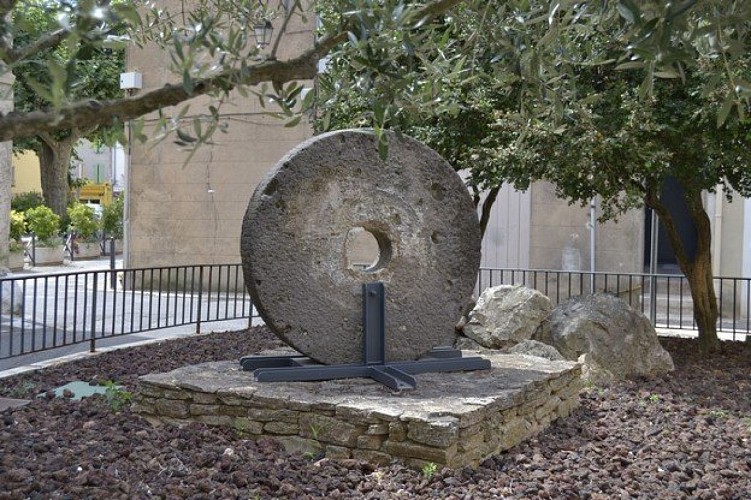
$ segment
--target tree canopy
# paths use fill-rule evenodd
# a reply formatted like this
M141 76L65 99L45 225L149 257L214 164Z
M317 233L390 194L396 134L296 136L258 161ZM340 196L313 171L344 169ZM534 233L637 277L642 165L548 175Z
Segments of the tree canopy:
M316 77L318 60L326 56L335 58L344 52L352 53L367 74L361 84L389 101L381 103L380 121L399 119L417 104L449 109L452 105L429 99L435 86L472 77L472 67L486 44L502 51L489 55L500 85L520 81L525 94L539 94L555 101L557 94L569 92L567 74L574 65L602 63L605 59L593 51L585 61L570 61L569 48L576 46L592 32L606 28L617 47L616 61L623 70L643 69L642 98L650 97L656 78L680 79L701 53L720 59L725 66L716 80L704 84L722 94L720 122L744 117L751 89L748 79L736 65L748 28L751 6L743 0L685 0L681 2L618 0L591 2L528 0L433 0L411 4L403 0L340 0L328 8L341 14L324 16L317 44L285 60L276 58L289 18L312 15L309 3L296 0L269 2L217 0L196 0L187 11L170 11L145 2L114 2L95 0L61 3L48 0L45 5L58 15L58 26L33 40L13 42L20 28L7 17L19 0L1 0L0 71L8 71L44 50L79 41L96 48L113 42L113 36L124 36L134 44L156 43L171 53L175 83L117 99L78 99L72 91L67 72L56 70L51 106L31 111L19 111L0 116L0 141L87 126L112 124L177 105L204 93L224 97L233 89L246 90L252 85L274 82L273 89L263 92L285 94L285 84ZM252 37L253 24L276 17L278 38L269 51L261 52ZM454 32L446 28L446 21L466 17L474 22ZM499 31L497 19L515 19L519 26ZM415 82L410 71L418 61L426 78ZM364 117L379 128L374 105ZM699 17L703 23L697 27L690 20ZM535 31L543 36L536 39L527 36ZM218 110L208 110L208 115L216 117ZM193 135L204 136L205 128ZM396 100L399 95L413 98Z
M489 192L482 214L486 215L502 182L510 182L522 191L538 180L552 181L560 198L584 204L596 196L600 198L601 220L611 219L628 210L646 205L656 211L665 226L680 266L690 281L702 346L711 351L718 345L715 330L717 314L712 278L710 248L711 230L701 197L704 191L723 190L725 194L751 195L749 89L751 71L750 6L744 2L685 2L681 4L642 2L586 2L508 1L483 9L465 4L435 21L443 40L424 51L393 58L376 67L367 59L380 50L396 54L395 44L407 42L387 37L375 49L351 38L329 63L329 72L321 76L319 128L357 126L399 129L424 139L469 175L469 182L476 192ZM660 197L667 179L675 179L683 189L685 203L698 232L697 252L688 251L674 226L673 217ZM389 73L408 75L394 85Z

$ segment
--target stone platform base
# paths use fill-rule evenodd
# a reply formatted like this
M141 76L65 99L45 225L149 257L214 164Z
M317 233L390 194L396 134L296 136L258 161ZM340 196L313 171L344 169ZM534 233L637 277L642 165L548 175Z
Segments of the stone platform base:
M249 438L271 437L279 439L290 453L322 454L331 458L352 458L383 464L398 461L418 468L427 463L457 467L476 465L487 457L512 447L542 430L557 418L567 416L579 403L580 365L562 361L554 362L534 357L483 352L482 356L491 360L492 369L482 371L417 375L417 389L397 393L371 380L353 379L318 382L254 382L251 372L243 372L237 362L215 362L181 368L168 373L152 374L141 377L134 410L149 418L175 424L196 421L208 424L233 427Z

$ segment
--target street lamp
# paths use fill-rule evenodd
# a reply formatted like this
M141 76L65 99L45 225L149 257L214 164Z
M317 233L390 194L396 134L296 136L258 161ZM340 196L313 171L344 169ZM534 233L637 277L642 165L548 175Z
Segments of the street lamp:
M273 32L273 28L272 23L268 20L258 23L253 26L255 40L258 47L263 48L267 46L271 43Z

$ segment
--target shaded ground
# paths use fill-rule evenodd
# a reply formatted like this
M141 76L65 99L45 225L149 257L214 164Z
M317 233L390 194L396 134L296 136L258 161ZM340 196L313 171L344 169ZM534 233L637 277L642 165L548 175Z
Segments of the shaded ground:
M80 401L37 399L27 407L2 412L0 424L0 498L322 498L491 498L514 497L566 498L749 498L751 490L751 343L725 343L723 354L704 361L696 355L696 344L690 340L662 339L675 361L677 371L661 379L625 381L606 388L590 388L581 394L582 409L534 439L488 460L477 469L416 471L399 466L377 467L353 461L332 461L285 455L273 440L249 441L232 429L220 429L197 425L155 428L125 408L116 412L102 395ZM230 332L122 350L34 373L0 380L0 396L28 398L73 380L113 380L133 391L138 375L211 360L230 359L280 345L264 327L244 332Z

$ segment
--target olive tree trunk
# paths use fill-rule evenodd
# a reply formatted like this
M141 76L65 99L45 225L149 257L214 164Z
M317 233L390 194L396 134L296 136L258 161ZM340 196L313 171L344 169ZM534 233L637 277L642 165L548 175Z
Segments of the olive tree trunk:
M693 303L694 318L696 322L699 334L699 349L704 354L717 352L720 346L717 330L718 308L712 268L711 247L711 227L710 220L703 206L700 193L686 189L685 200L697 234L697 244L696 253L693 259L689 256L672 217L668 209L659 199L654 190L647 196L646 205L655 210L665 228L680 268L689 282Z

